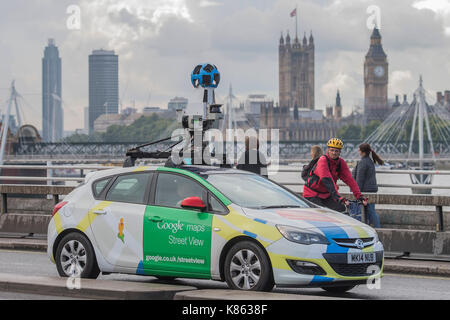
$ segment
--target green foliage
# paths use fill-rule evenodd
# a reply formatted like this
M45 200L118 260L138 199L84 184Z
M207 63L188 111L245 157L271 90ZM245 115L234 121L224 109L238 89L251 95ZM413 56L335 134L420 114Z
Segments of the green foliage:
M356 140L360 139L362 129L361 126L351 124L342 127L338 129L337 133L338 135L341 139L352 140Z
M367 138L380 126L381 122L380 120L373 120L367 125L362 127L360 138L362 139L366 139Z
M164 119L155 114L148 116L143 116L136 120L129 126L112 125L108 127L106 132L102 133L97 132L90 135L84 135L75 134L65 139L65 141L69 143L86 142L142 142L157 140L161 138L169 137L174 129L178 128L178 123L173 119Z

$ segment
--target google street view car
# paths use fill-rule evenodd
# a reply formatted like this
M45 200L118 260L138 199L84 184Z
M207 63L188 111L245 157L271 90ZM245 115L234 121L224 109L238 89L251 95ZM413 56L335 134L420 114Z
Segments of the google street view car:
M296 194L273 182L258 175L238 170L217 167L184 165L176 168L144 166L112 169L88 174L84 182L55 207L48 229L48 254L62 277L98 278L99 273L122 273L155 276L162 278L193 278L225 281L231 289L270 291L274 285L281 287L317 287L336 292L344 292L375 277L381 277L384 262L383 247L374 229L346 215L311 204Z

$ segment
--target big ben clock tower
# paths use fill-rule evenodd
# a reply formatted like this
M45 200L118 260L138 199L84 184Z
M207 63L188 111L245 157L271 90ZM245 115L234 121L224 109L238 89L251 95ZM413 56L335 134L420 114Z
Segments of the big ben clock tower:
M373 120L379 120L383 121L386 118L390 111L388 104L387 93L388 95L388 64L387 57L383 49L381 42L381 36L378 28L375 27L371 36L371 41L369 50L365 57L364 70L365 97L364 108L364 115L367 123Z

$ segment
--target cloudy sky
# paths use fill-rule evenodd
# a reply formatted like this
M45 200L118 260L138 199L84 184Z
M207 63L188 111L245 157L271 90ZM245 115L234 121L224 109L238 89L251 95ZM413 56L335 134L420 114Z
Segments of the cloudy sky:
M23 106L26 122L41 128L42 101L41 97L42 57L48 38L54 38L62 59L62 98L64 102L65 131L83 127L83 108L88 105L88 55L96 48L115 50L119 57L120 98L124 107L135 105L139 110L147 105L167 108L167 101L174 96L185 96L193 103L202 96L190 85L190 73L196 64L210 61L218 66L222 77L221 85L216 92L219 100L224 98L231 83L236 96L243 100L251 93L264 93L278 101L278 43L281 32L295 34L295 19L288 15L297 6L300 35L313 33L316 47L316 109L324 109L326 105L334 103L336 89L340 89L345 114L350 113L352 109L363 97L363 62L369 46L370 27L378 11L383 45L389 60L389 97L407 92L410 96L418 84L419 74L423 75L425 88L434 96L436 91L450 89L450 0L384 0L376 1L354 0L17 0L0 2L0 103L3 109L9 94L7 89L13 79L26 102Z

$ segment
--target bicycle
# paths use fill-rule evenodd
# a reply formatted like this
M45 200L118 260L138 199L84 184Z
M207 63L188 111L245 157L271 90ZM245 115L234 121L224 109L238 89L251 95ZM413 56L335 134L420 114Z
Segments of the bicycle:
M345 205L346 209L347 210L343 212L353 218L366 224L368 224L368 210L367 205L365 206L363 205L363 201L359 200L349 200L347 201L351 204L347 205L349 206ZM359 209L362 204L364 208L363 212Z

